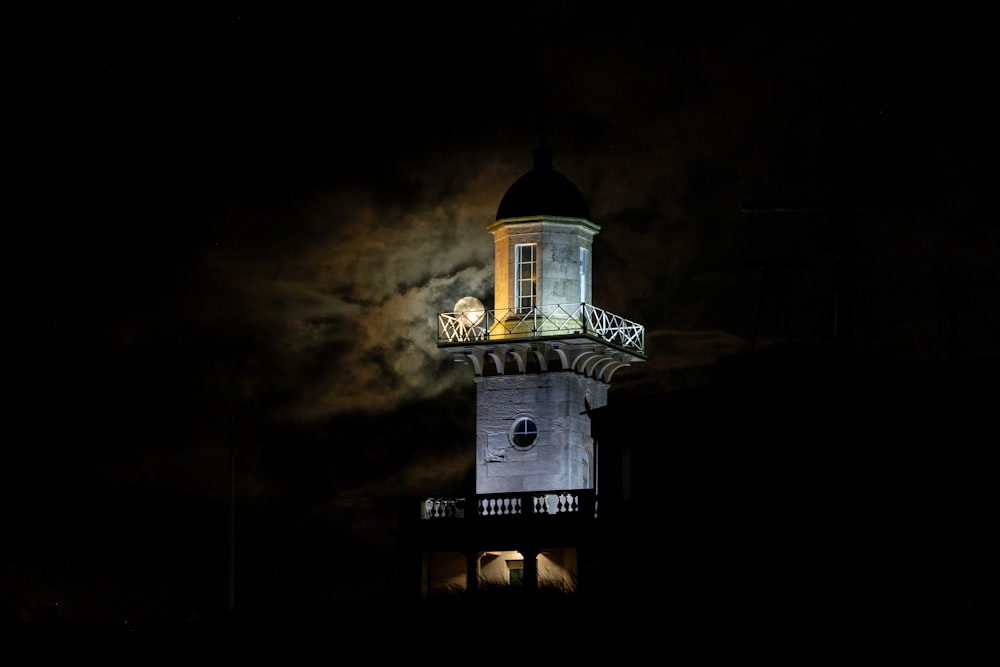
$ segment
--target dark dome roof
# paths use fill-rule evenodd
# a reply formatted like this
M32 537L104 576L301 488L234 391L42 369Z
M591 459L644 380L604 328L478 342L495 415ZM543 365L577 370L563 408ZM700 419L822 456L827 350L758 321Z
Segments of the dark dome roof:
M590 211L580 190L566 177L553 169L551 161L552 150L540 147L532 151L534 162L532 170L526 173L512 184L500 202L496 216L497 220L541 215L590 219Z

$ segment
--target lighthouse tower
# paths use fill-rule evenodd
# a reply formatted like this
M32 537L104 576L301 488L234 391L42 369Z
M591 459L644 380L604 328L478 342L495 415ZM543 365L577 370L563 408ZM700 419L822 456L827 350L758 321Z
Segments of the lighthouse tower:
M476 495L595 489L597 477L595 450L587 411L607 404L609 385L616 370L644 359L644 327L592 305L594 237L600 232L579 189L552 166L552 151L543 146L533 150L534 166L511 185L499 203L495 220L486 227L494 241L494 305L490 311L476 297L464 297L455 304L455 311L438 315L438 346L472 368L477 389ZM480 505L480 512L493 509Z
M611 524L598 517L598 446L592 433L590 411L607 405L609 385L616 371L644 359L644 327L592 305L593 240L601 228L591 220L589 208L577 187L552 167L552 152L542 146L534 151L534 167L511 185L500 202L495 219L485 227L494 239L494 304L490 310L474 295L459 298L452 312L440 313L437 319L437 346L471 369L476 387L475 497L400 498L399 534L400 575L404 590L427 596L517 586L529 590L553 587L576 590L590 586L586 572L595 571Z

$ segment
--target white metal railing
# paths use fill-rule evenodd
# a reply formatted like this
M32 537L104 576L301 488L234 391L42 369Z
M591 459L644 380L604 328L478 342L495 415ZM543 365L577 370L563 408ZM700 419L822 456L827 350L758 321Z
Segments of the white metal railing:
M540 306L522 311L512 309L439 313L438 318L438 344L452 344L519 339L570 334L586 335L629 351L644 354L644 327L638 324L586 303Z

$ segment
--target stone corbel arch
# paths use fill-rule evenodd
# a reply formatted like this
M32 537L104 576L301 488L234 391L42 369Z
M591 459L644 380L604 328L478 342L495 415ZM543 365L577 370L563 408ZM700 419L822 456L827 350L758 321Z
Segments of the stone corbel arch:
M517 372L522 374L526 371L527 363L527 355L531 353L531 346L526 345L514 345L507 348L504 356L505 360L510 359L514 361L517 367ZM508 370L505 367L505 375Z
M473 372L475 376L481 376L483 372L483 350L474 348L472 349L467 349L462 353L454 353L453 358L456 362L469 364L472 368Z
M608 368L616 363L615 357L604 356L597 360L596 360L590 370L590 375L596 380L604 380Z
M532 357L537 361L539 369L542 371L548 371L548 360L546 352L544 348L532 347L525 352L529 362Z
M573 362L573 367L576 371L586 375L589 372L587 368L594 360L600 356L597 352L591 351L583 352L576 356Z
M506 348L501 348L488 349L484 355L490 357L493 361L499 375L503 375L505 370L504 366L506 354Z
M630 366L630 362L619 359L608 359L600 363L598 367L595 368L595 376L599 375L599 379L607 383L611 382L612 377L617 370L624 367Z
M571 365L565 350L560 346L550 346L544 356L543 368L548 368L548 356L551 355L558 359L561 369L569 369Z

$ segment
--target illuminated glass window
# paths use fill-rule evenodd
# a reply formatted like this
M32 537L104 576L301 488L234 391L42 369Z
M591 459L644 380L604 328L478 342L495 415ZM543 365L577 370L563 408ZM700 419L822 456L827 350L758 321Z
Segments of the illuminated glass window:
M526 418L516 420L511 433L513 444L517 447L526 448L531 446L536 440L538 433L537 427L533 420Z
M588 260L588 250L582 247L579 250L579 299L580 303L586 303L586 280Z
M520 313L529 312L536 306L537 286L537 271L536 244L515 245L515 310Z

